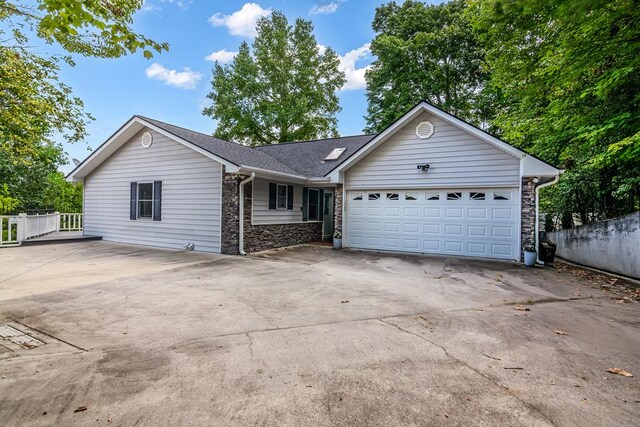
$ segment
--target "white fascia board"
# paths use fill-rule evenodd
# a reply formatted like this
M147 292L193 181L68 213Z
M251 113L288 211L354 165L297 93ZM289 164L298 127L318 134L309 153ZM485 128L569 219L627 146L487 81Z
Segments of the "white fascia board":
M423 103L417 105L402 117L383 131L361 148L348 159L330 172L330 175L332 182L340 182L338 181L333 181L338 179L338 173L346 170L372 151L379 145L399 130L406 122L411 120L424 110Z
M95 151L66 176L73 182L80 182L96 168L145 127L153 130L215 161L224 165L227 172L236 172L240 169L238 166L168 132L138 117L134 116Z
M421 106L427 111L445 121L469 133L486 142L487 142L519 159L523 158L526 154L526 153L483 131L429 104L422 102L424 103L418 104Z
M556 168L534 157L529 155L525 155L521 160L522 164L522 176L555 176L561 174L563 171Z
M85 177L122 146L127 141L140 131L143 127L135 116L127 122L102 144L68 174L66 178L73 182L82 182Z
M140 118L136 117L135 119L141 122L145 126L199 153L225 166L225 171L233 173L240 171L238 165L232 163L227 160L220 157L195 145L171 133L167 132L160 128Z
M255 172L257 177L268 177L283 178L292 181L303 182L307 182L310 180L308 178L300 175L296 175L259 168L251 166L241 165L238 172L241 173L248 173Z
M346 170L352 166L395 133L402 127L421 113L426 111L443 120L473 135L479 139L488 143L510 154L521 160L527 154L522 151L455 117L425 102L421 102L399 119L370 141L356 153L331 172L332 181L339 179L335 173Z

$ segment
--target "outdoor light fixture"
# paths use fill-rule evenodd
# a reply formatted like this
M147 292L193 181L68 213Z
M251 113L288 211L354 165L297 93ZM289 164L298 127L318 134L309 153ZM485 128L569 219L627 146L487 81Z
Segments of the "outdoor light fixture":
M430 165L429 164L425 164L423 165L417 165L417 169L421 169L421 170L426 172L430 167Z

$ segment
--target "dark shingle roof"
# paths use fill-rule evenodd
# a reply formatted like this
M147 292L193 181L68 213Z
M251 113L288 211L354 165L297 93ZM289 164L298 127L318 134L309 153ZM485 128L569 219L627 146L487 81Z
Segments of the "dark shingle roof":
M234 164L239 166L241 165L265 169L272 171L290 174L299 175L297 171L289 167L266 153L257 150L250 147L216 138L212 136L197 132L156 120L142 116L138 117L164 130Z
M369 134L367 135L362 135L297 142L275 144L256 147L257 150L266 153L296 170L301 174L310 177L322 177L347 159L368 142L376 135ZM335 148L347 148L337 160L324 160L327 155Z
M212 136L173 125L143 116L137 116L139 118L238 166L243 165L278 172L309 177L322 177L347 159L373 138L374 134L363 135L267 145L253 148L240 144L219 139ZM347 148L337 160L325 162L324 158L335 148Z

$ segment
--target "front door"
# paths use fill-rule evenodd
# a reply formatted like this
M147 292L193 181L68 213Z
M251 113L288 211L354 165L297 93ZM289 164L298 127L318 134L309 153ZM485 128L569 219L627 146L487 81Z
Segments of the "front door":
M334 225L334 211L333 194L325 190L324 194L323 207L323 240L329 240L332 238Z

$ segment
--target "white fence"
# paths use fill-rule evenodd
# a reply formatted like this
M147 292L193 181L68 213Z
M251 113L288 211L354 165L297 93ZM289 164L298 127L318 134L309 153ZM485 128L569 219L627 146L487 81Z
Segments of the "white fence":
M73 231L81 231L83 228L83 215L80 213L57 213L37 215L20 214L16 216L0 216L0 246L10 246L20 244L22 241L56 232Z

